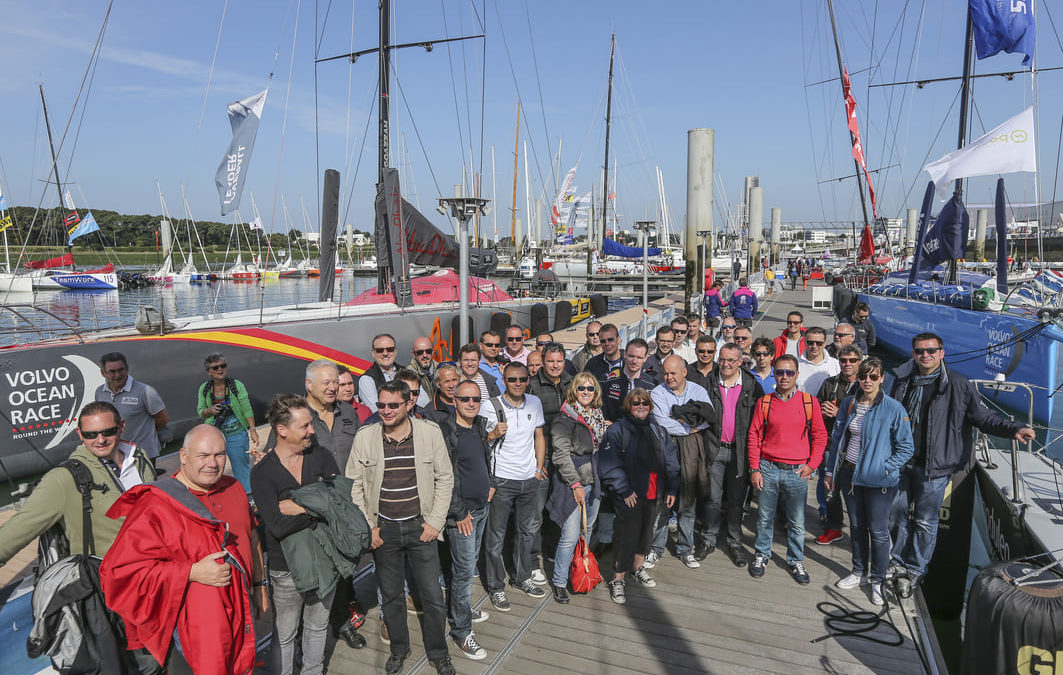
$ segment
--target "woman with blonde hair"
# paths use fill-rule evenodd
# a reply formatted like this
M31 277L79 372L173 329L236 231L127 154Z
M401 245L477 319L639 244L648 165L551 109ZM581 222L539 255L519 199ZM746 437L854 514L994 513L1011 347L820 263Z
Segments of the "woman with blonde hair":
M601 491L598 483L596 454L609 424L605 419L602 410L602 391L597 379L589 373L578 373L573 379L567 390L564 404L551 427L552 457L555 467L552 492L547 505L551 518L560 525L562 531L555 555L552 579L554 599L563 604L569 601L567 586L570 566L581 529L582 519L579 506L586 508L588 542L596 518L601 499Z

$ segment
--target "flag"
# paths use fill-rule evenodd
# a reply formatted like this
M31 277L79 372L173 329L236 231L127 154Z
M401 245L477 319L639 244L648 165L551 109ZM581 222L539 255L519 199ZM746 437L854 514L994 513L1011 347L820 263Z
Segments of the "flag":
M243 187L268 89L247 98L228 104L228 112L233 136L230 145L219 166L215 179L221 203L221 215L224 216L238 209Z
M875 194L866 165L865 157L860 136L858 122L856 115L856 102L851 90L851 83L847 69L843 69L843 92L849 129L851 134L852 146L852 155L863 171L868 187L873 216L877 219L877 207Z
M572 167L567 173L560 189L556 197L552 208L551 219L553 225L557 226L561 218L561 207L571 193L574 178L577 167Z
M938 197L943 199L947 183L965 177L1036 171L1036 164L1033 110L1031 106L964 147L949 153L924 167L938 187Z
M68 230L69 237L68 240L68 245L72 245L73 241L79 237L89 233L96 232L100 229L91 212L87 212L86 216L80 220L80 222Z
M64 222L68 229L80 222L80 218L79 214L75 210L65 217Z
M858 260L872 260L875 252L872 232L870 226L865 224L860 240L859 247Z
M0 192L0 211L8 210L8 206L6 200L6 196Z
M913 254L912 265L910 269L908 283L912 284L916 283L919 270L922 266L923 248L925 242L930 220L935 190L935 185L933 181L929 181L927 186L921 208L919 218L919 225L916 244Z
M76 211L76 206L75 206L70 192L68 190L64 192L63 199L65 206L72 211Z
M260 217L255 217L249 224L249 228L252 230L263 230L263 226Z
M4 232L13 225L12 216L8 215L0 219L0 232Z
M972 21L978 59L984 59L1001 52L1024 54L1023 66L1031 65L1035 44L1035 28L1032 7L1033 0L969 0L969 9Z

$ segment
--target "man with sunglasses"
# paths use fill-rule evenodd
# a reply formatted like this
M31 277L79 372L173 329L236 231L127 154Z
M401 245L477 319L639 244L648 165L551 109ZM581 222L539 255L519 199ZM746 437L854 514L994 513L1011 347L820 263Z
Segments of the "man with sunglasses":
M857 375L862 356L860 350L852 344L850 339L850 343L838 348L839 374L827 378L821 386L817 394L828 435L832 433L840 405L843 400L859 391ZM820 467L816 490L821 522L824 526L824 532L814 540L820 545L828 545L843 538L843 498L839 491L827 490L825 482L826 464Z
M602 348L599 337L602 323L598 321L590 321L586 327L586 342L572 354L571 361L578 372L584 370L587 363L592 357L596 356L602 352Z
M537 396L525 393L530 379L525 365L511 362L504 368L506 392L492 401L492 407L499 406L506 422L495 422L494 415L486 416L491 432L504 425L502 441L495 447L491 472L493 493L485 537L485 560L487 589L493 606L500 611L510 611L511 607L505 591L506 567L502 557L504 540L511 513L514 517L517 532L513 540L513 576L510 584L532 598L545 597L545 591L537 586L532 579L531 552L535 533L542 525L542 509L539 503L540 486L547 478L545 463L546 454L545 421L542 404Z
M352 500L362 511L372 529L372 540L378 581L383 599L382 607L389 634L391 654L385 666L385 673L401 673L405 659L411 654L405 595L405 570L408 563L414 579L422 610L422 630L427 657L439 673L455 673L447 651L445 630L446 608L439 582L440 568L437 540L446 523L453 492L453 470L443 435L437 424L409 416L413 401L409 387L402 379L381 385L376 406L380 415L380 424L365 425L357 436L346 469L346 475L353 480Z
M373 365L363 373L358 382L359 399L362 404L374 410L377 399L377 390L384 384L393 380L399 369L405 367L396 363L396 357L397 353L396 342L393 336L387 333L376 335L371 342Z
M827 348L828 355L837 358L840 349L845 346L854 345L856 333L854 327L849 323L845 321L841 321L836 326L834 330L833 341ZM862 355L867 353L861 350Z
M702 335L697 340L695 349L696 361L687 365L687 381L696 383L707 389L709 376L715 371L717 365L715 361L717 350L717 341L710 335Z
M753 360L753 366L750 370L765 394L772 393L776 385L772 363L775 357L775 347L770 339L763 337L758 337L752 342L751 353Z
M739 348L741 352L741 367L745 369L753 368L754 363L751 351L753 338L751 329L749 327L740 325L735 329L733 338L734 342Z
M773 361L784 354L789 354L797 358L806 351L806 345L805 330L803 326L803 316L801 312L795 310L788 313L786 319L786 326L781 335L775 338L773 343L774 349Z
M118 411L125 424L124 439L138 446L154 462L161 452L160 434L169 422L169 416L165 404L155 388L131 377L126 357L120 352L111 352L100 357L101 371L105 381L96 390L94 400L111 403Z
M600 327L599 336L602 352L588 360L583 370L592 374L600 381L605 380L614 371L618 372L623 369L623 355L619 341L619 329L613 324L605 324Z
M912 426L915 449L912 457L901 470L899 486L890 514L890 531L894 543L891 554L893 564L901 568L895 577L898 593L907 598L925 575L936 545L940 509L946 488L953 474L970 468L973 443L972 426L992 435L1028 442L1035 438L1034 430L990 411L970 381L944 364L945 350L941 336L928 332L916 335L912 340L912 361L899 366L890 396L905 405Z
M800 391L816 395L825 380L829 377L839 374L840 370L838 360L826 354L826 331L820 327L810 327L806 332L805 338L806 350L798 359L800 373L798 377L797 386Z
M504 389L504 382L502 374L502 369L507 361L501 355L505 340L500 332L493 330L488 330L481 334L480 340L481 360L479 366L481 370L493 377L499 389Z
M527 365L527 357L530 351L525 345L525 338L523 330L518 324L512 324L505 330L505 344L504 359L509 362L518 362Z
M652 390L659 382L655 374L648 372L643 365L647 360L646 355L648 348L648 344L640 338L634 338L628 342L625 352L623 368L617 376L608 378L600 383L603 390L603 414L607 420L615 422L623 415L622 405L627 394L637 388Z
M754 559L749 568L750 575L756 579L763 576L770 561L776 511L781 509L788 523L787 562L792 579L805 586L811 581L803 563L805 534L804 517L809 479L821 464L828 439L818 400L813 396L797 390L798 360L791 355L785 354L774 361L775 391L756 403L748 436L748 459L753 487L759 491L757 524Z
M693 325L694 337L690 337L691 325L691 321L685 316L677 316L670 322L674 333L673 338L672 352L683 358L688 364L696 361L695 350L695 342L697 331L697 326Z
M434 384L435 371L438 366L434 358L434 350L432 342L426 337L422 336L415 339L411 348L411 355L412 359L408 367L420 377L420 388L421 394L417 403L424 408L430 406L435 393Z
M723 319L720 332L718 339L719 344L734 342L734 333L737 327L737 324L734 318L729 317Z

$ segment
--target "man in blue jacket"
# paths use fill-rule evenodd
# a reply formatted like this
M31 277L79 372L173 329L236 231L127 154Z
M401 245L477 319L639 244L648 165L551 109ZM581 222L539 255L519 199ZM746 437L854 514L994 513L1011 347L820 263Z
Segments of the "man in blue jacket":
M751 327L753 316L758 312L758 303L756 295L748 286L748 281L746 277L739 278L739 288L733 292L730 303L731 309L731 313L737 324Z
M945 350L941 337L933 333L921 333L913 338L912 361L898 369L891 396L904 405L912 425L915 450L913 455L901 471L899 487L890 515L890 530L894 543L891 554L892 562L907 571L897 577L898 592L906 598L925 574L936 545L939 515L946 487L952 475L970 466L973 441L971 426L991 435L1014 438L1026 443L1035 437L1035 431L992 412L983 404L975 387L968 379L943 365Z
M729 304L723 300L720 292L723 286L723 282L718 280L711 285L710 289L705 292L704 300L706 325L709 329L709 333L714 335L719 327L724 308Z

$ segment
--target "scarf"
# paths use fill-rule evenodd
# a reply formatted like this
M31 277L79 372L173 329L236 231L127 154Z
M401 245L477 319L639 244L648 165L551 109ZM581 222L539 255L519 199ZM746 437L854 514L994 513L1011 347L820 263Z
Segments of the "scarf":
M657 473L661 472L657 448L658 441L652 429L652 413L642 420L628 413L626 417L639 433L637 448L637 456L639 460L650 472Z
M591 432L593 449L597 451L607 428L606 422L603 415L601 408L591 408L585 407L577 402L572 404L573 411L577 414L579 420L587 426Z
M924 390L926 386L938 381L942 371L940 367L932 373L927 375L913 375L910 379L910 383L904 397L903 404L909 416L913 429L918 428L922 423Z

